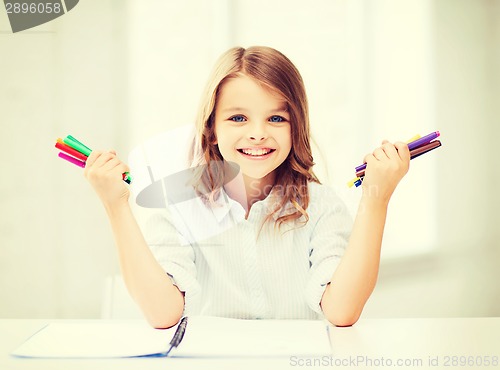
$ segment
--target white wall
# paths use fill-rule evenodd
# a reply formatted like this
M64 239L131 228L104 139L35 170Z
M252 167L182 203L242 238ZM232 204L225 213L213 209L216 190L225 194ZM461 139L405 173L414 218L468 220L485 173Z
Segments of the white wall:
M71 134L95 149L115 148L123 158L144 139L169 128L192 122L203 85L216 57L230 45L220 35L227 35L227 17L222 16L228 6L226 1L199 1L182 3L150 0L147 8L139 1L87 0L78 4L71 12L49 23L18 34L12 34L6 13L0 10L0 144L4 154L0 159L3 179L0 183L0 201L2 212L0 221L0 317L98 317L101 312L102 295L106 277L119 271L111 233L103 208L83 177L81 169L57 158L57 150L53 148L56 138Z
M0 11L0 81L0 135L2 178L0 189L1 214L0 253L0 317L94 317L99 315L103 280L111 271L117 271L117 265L107 221L99 203L84 179L80 169L59 159L54 144L56 138L70 134L96 147L109 146L123 149L126 136L121 134L120 125L125 118L123 86L126 82L126 63L123 30L120 20L124 10L114 6L112 1L99 1L99 9L91 2L83 2L72 12L52 22L18 34L11 34L5 12Z
M162 131L182 125L193 123L203 87L214 62L220 53L230 47L226 37L220 38L221 33L226 36L228 19L216 13L216 10L227 9L227 3L221 0L178 2L159 0L149 0L146 7L142 1L128 1L127 34L127 60L129 64L128 75L128 106L126 111L129 118L128 136L132 147Z
M365 316L384 316L500 316L500 290L497 283L500 279L499 204L500 198L498 190L500 174L495 170L498 166L495 143L500 135L500 92L499 88L500 70L499 54L500 46L500 3L496 1L467 1L441 0L433 2L433 32L435 77L435 120L443 132L443 145L437 158L438 163L435 183L438 191L435 203L437 226L438 248L437 253L426 258L408 261L398 266L383 266L378 286L365 310Z
M413 133L420 121L434 123L443 133L443 147L428 162L436 161L431 181L436 187L436 197L428 207L435 218L436 253L403 263L383 264L379 284L365 311L365 316L468 316L500 315L498 257L499 172L489 170L495 163L495 139L499 137L500 97L500 1L439 0L317 1L313 5L297 0L287 2L261 1L209 1L177 2L157 0L137 1L85 0L67 15L29 31L11 35L6 14L0 10L0 146L2 150L0 191L0 317L99 317L105 276L118 272L116 255L104 211L78 168L58 159L53 144L56 137L72 134L96 148L114 147L125 157L139 142L167 128L191 122L207 75L216 57L235 42L244 46L270 44L286 53L302 71L309 93L314 131L321 151L329 153L333 146L342 156L327 154L319 172L329 173L332 184L344 184L361 155L380 138L374 129L367 137L358 134L408 115L405 126L386 128L396 137ZM426 65L416 71L398 68L396 77L388 74L395 66L384 62ZM418 183L419 173L414 171L407 182ZM416 230L425 226L415 221Z

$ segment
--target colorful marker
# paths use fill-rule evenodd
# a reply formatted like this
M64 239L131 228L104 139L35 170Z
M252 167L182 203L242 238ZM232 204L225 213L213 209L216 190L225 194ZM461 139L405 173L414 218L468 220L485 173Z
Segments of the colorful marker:
M408 143L408 147L410 151L428 143L433 140L440 136L440 132L436 131L423 137L421 137L417 135L419 137L416 139L412 138ZM363 163L363 164L356 167L354 171L358 172L365 169L366 167L366 163Z
M432 150L441 146L441 142L439 140L435 140L410 151L410 159L412 160L417 157ZM365 173L365 170L361 170L356 173L356 177L360 178L364 177Z
M440 132L436 131L423 137L408 144L408 147L410 151L428 143L440 136Z
M71 136L69 134L63 141L64 143L72 148L88 157L90 155L91 151L90 149Z
M421 155L426 153L441 146L441 141L437 140L434 140L425 145L424 145L412 150L410 153L411 153L411 159L415 159Z
M77 140L77 139L70 135L67 135L67 139L68 139L77 143L84 148L89 151L91 151L91 149L89 148L81 142Z
M87 160L87 156L81 153L69 146L65 144L64 144L63 140L59 138L56 143L55 146L57 148L78 159L85 162Z
M91 154L92 150L72 136L68 135L63 139L58 139L56 143L55 147L69 154L66 154L61 152L57 155L63 159L80 167L84 168L86 163L87 157ZM128 171L122 174L122 178L126 183L131 184L132 178Z
M85 162L68 155L64 153L60 152L58 155L59 157L63 159L80 167L85 168Z
M417 135L408 141L408 147L410 151L410 159L413 159L436 148L441 146L441 142L438 140L432 141L441 135L439 131L435 131L423 137ZM356 186L357 187L361 185L363 180L364 175L364 171L366 168L366 163L363 164L355 168L356 173L356 177L347 183L348 187Z

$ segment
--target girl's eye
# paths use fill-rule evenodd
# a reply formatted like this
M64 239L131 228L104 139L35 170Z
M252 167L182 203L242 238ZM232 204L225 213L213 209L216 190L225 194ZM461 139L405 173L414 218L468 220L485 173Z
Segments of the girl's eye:
M269 119L270 122L275 123L285 122L286 121L285 118L284 118L280 116L274 115L275 116L271 116Z
M245 121L245 117L241 115L236 115L228 119L234 122L236 122L240 123Z

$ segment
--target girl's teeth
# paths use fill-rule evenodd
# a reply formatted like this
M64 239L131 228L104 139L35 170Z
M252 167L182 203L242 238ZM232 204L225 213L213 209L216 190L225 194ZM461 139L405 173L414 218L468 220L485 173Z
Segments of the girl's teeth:
M248 150L250 149L243 149L242 152L248 155L257 156L261 156L270 152L270 150L258 149Z

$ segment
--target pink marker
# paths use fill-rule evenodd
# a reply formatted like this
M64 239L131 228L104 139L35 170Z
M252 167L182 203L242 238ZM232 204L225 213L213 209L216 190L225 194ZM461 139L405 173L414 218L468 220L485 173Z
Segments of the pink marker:
M64 153L60 152L58 155L59 157L68 161L80 167L85 168L85 162L68 155Z

